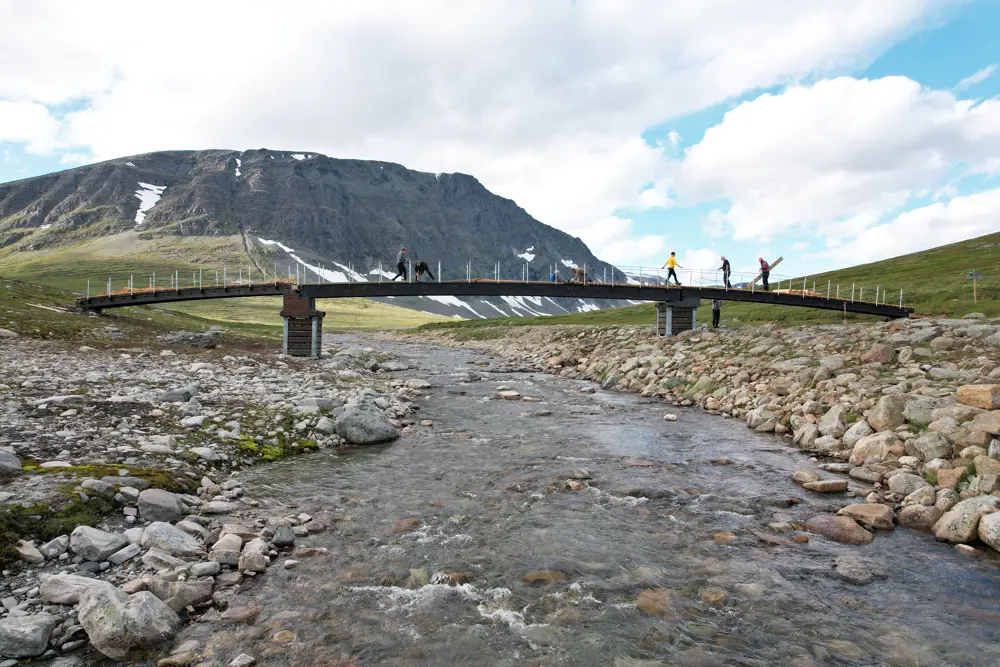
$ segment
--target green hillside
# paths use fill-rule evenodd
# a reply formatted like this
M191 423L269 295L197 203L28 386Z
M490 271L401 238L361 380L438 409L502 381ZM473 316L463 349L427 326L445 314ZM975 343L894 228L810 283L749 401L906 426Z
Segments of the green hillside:
M873 300L876 289L889 289L889 302L897 302L902 288L904 305L915 308L917 315L951 316L958 317L970 312L982 312L992 317L1000 317L1000 232L949 245L881 261L805 277L807 287L824 294L829 280L832 295L839 284L842 295L850 293L853 283L860 298L863 289L865 300ZM499 331L487 333L485 329L497 327L567 324L613 325L653 324L655 316L652 303L608 310L540 318L508 318L484 321L449 322L423 325L422 329L470 329L459 336L466 338L499 337ZM786 324L826 323L842 322L843 316L830 311L759 304L723 303L723 325L734 325L770 322ZM973 282L966 276L976 269L984 276L977 283L978 303L973 303ZM711 322L710 304L704 302L697 314L698 322ZM876 320L869 316L848 315L850 321ZM804 277L798 277L792 284L800 289Z

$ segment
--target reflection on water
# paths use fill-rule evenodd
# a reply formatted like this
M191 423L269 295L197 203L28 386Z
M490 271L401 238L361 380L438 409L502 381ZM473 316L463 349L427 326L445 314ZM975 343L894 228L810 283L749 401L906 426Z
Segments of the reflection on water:
M665 422L659 405L631 395L579 393L579 384L542 375L482 373L483 381L457 382L477 356L468 351L406 347L399 349L423 368L409 373L434 382L420 413L436 425L390 445L343 454L321 453L263 467L245 475L257 499L277 505L287 503L332 522L332 530L303 541L331 553L304 559L294 570L273 566L261 580L244 584L233 606L260 605L254 624L193 624L180 639L200 639L212 663L225 664L239 653L250 653L270 665L553 665L639 667L658 665L1000 665L1000 588L993 560L965 558L925 535L902 530L879 534L870 546L851 547L816 538L789 546L765 546L749 529L774 536L767 524L799 521L821 509L845 504L844 498L808 497L788 479L807 459L739 424L693 411L681 412L679 422ZM866 587L855 586L834 577L832 562L840 554L854 554L881 564L889 575ZM543 402L492 400L500 383Z

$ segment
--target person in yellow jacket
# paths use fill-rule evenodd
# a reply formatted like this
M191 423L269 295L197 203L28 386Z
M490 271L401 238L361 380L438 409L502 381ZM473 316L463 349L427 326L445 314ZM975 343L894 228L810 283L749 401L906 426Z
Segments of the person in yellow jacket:
M669 286L670 277L672 276L677 286L681 285L675 270L677 268L683 268L676 260L675 252L671 252L670 256L663 266L662 268L668 268L669 270L666 282Z

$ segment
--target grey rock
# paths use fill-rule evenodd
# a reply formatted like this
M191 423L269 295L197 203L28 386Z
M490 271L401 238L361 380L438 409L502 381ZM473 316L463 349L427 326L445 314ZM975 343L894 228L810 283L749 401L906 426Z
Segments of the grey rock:
M102 478L102 481L108 482L120 488L128 487L136 489L140 491L150 488L151 484L147 480L140 478L128 476L123 476L113 477L110 476Z
M380 410L372 406L353 405L346 408L344 412L336 419L336 431L338 435L353 444L372 444L394 440L399 437L398 432Z
M889 480L889 488L894 493L906 496L923 487L931 485L928 482L918 475L900 472L892 476Z
M25 563L32 564L38 564L42 563L46 560L39 550L29 543L19 539L15 546L15 551L17 552L19 560Z
M319 420L315 426L315 430L320 433L327 435L333 435L336 431L336 425L335 421L323 415Z
M225 514L237 511L240 506L234 503L223 501L210 501L200 506L200 513L204 515L210 515Z
M865 419L860 419L849 427L842 437L842 441L844 445L852 447L860 440L865 437L872 435L874 431Z
M12 453L2 449L0 449L0 474L15 474L21 472L22 468L22 464L19 458Z
M198 395L199 391L199 384L186 385L187 386L165 392L158 397L158 402L187 402L194 396Z
M884 578L887 574L886 570L877 564L863 560L853 555L842 555L837 557L834 566L836 574L842 579L850 583L858 585L865 585L871 583L876 578Z
M175 557L197 557L204 554L204 548L195 538L172 525L162 522L154 522L145 528L140 543L143 548L152 549L157 549Z
M929 461L938 458L950 458L953 454L953 447L944 436L936 432L928 432L907 445L907 452L914 456L918 456L925 461Z
M159 571L177 568L186 565L185 561L175 557L161 550L153 548L146 552L141 559L144 564L152 569Z
M804 449L811 449L816 441L821 436L818 428L815 424L807 423L796 430L794 435L793 444L798 447Z
M272 541L275 546L281 547L294 545L296 537L292 528L287 526L279 526Z
M34 657L42 655L48 649L48 642L52 631L59 622L58 617L43 613L34 615L9 617L0 621L0 656L8 658L15 658Z
M902 395L885 395L878 402L874 408L868 414L867 421L875 431L884 431L895 428L904 424L905 420L903 413L907 401Z
M1000 498L990 495L969 498L961 501L943 515L933 528L935 536L938 540L954 543L962 543L970 541L976 536L979 522L982 516L1000 509Z
M121 660L135 647L154 647L170 641L181 628L181 620L171 608L151 593L145 591L129 596L118 589L91 589L81 597L78 616L79 622L85 629L92 645L102 653L112 659Z
M221 567L220 563L213 561L208 562L198 563L191 566L191 574L195 577L202 577L215 576L221 571Z
M82 594L88 590L100 587L114 587L110 584L101 580L69 574L56 574L42 578L39 590L40 598L47 603L67 605L77 604Z
M949 404L948 400L929 397L916 397L907 401L906 406L903 412L904 417L908 423L920 426L928 426L934 419L934 412L939 409L945 407Z
M141 553L141 546L134 544L130 544L107 558L111 564L119 565L133 558Z
M149 585L149 591L158 598L164 602L175 612L179 612L189 605L197 604L211 598L214 585L212 579L205 579L194 581L175 582L154 578Z
M842 404L836 404L829 409L817 422L817 426L821 434L825 436L831 436L835 438L840 438L846 431L846 426L844 422L844 417L847 411L846 407Z
M70 548L77 554L90 561L99 562L105 561L108 557L128 544L128 539L123 535L115 533L108 533L95 528L84 526L79 526L70 534Z
M51 560L57 558L67 551L70 543L70 539L68 535L61 535L40 546L39 550L46 559Z
M1000 551L1000 512L984 515L980 519L977 531L979 539L996 551Z
M140 517L150 522L175 522L181 520L185 513L185 508L179 496L173 493L160 489L151 488L140 492L138 499L138 508Z

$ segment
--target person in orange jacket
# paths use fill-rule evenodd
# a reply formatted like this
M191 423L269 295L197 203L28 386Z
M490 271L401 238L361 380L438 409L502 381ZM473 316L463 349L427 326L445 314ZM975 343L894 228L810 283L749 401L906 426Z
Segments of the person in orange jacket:
M663 266L662 268L669 268L667 279L666 281L669 286L670 277L672 276L677 286L681 285L675 270L677 268L683 268L676 260L675 252L671 252L670 256Z

